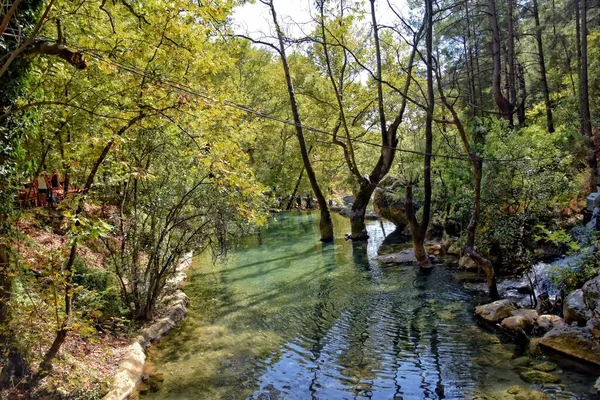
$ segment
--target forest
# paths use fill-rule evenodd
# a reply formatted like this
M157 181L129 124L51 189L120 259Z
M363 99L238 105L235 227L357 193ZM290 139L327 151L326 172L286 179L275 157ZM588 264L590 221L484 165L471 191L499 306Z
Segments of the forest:
M464 300L470 316L475 305L507 298L505 280L527 277L532 305L539 314L557 314L569 322L563 303L583 286L582 317L573 320L591 341L591 365L600 366L600 282L596 251L599 206L600 96L600 3L593 0L307 0L308 24L279 13L283 3L275 0L1 0L0 17L0 398L100 399L107 394L124 348L142 329L165 315L166 296L182 260L191 251L205 262L195 262L194 272L225 262L247 240L268 230L280 216L313 217L318 234L309 242L324 252L345 247L355 253L378 241L368 218L375 212L390 221L411 257L410 273L393 262L385 274L423 277L450 268L472 267L479 292ZM577 260L566 269L552 267L548 278L557 293L537 293L534 265L568 257ZM243 30L234 14L251 3L260 9L269 29L260 33ZM290 256L302 238L281 234L286 240L277 249ZM517 340L533 337L540 321L516 329ZM250 391L188 398L253 398ZM413 394L403 398L445 398L438 381L431 397ZM214 290L191 279L189 286L200 292ZM191 295L193 314L206 305ZM355 393L370 399L361 383ZM318 398L346 398L338 394Z

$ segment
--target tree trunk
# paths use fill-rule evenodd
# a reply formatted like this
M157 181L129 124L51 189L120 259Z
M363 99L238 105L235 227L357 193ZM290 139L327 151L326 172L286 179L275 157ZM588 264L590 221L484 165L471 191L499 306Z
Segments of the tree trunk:
M361 185L352 205L350 216L351 224L351 239L355 241L360 240L365 240L369 237L366 229L365 218L366 210L376 186L372 184L365 184Z
M580 109L582 126L582 130L592 154L588 158L588 162L591 172L591 186L593 189L598 182L598 168L597 155L598 151L594 144L591 121L589 101L588 66L588 59L587 38L588 34L587 21L588 0L580 0L581 8L580 13L581 25L580 29L581 37L580 63L581 67L580 80Z
M553 122L552 109L552 105L548 86L544 53L542 37L542 30L539 15L538 0L533 0L533 11L535 23L535 34L538 52L538 58L540 70L540 75L546 111L547 131L552 134L555 130Z
M508 0L507 20L508 28L507 53L508 75L508 85L509 101L512 106L513 112L515 107L517 104L517 76L516 67L515 44L514 12L514 0ZM511 127L514 123L514 115L510 114L510 121Z
M276 12L272 1L268 1L277 34L279 47L278 50L284 71L290 103L295 125L296 132L296 136L298 140L305 169L313 191L317 199L321 213L320 229L321 231L321 241L325 242L329 242L333 241L333 226L327 202L318 184L315 173L310 160L303 132L302 120L300 116L294 88L286 55L283 34L278 23Z
M512 124L512 120L513 106L507 98L503 95L501 85L501 76L502 72L501 59L501 47L500 34L497 17L496 3L495 0L488 0L488 18L492 34L492 52L493 62L492 85L492 92L494 100L503 118L507 120Z

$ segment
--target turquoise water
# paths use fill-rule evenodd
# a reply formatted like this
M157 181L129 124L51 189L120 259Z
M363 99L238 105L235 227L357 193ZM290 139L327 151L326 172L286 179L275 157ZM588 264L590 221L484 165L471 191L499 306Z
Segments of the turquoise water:
M248 238L223 261L213 265L209 257L198 257L185 290L192 300L188 317L180 327L152 348L149 359L165 377L161 391L143 397L155 399L376 399L499 398L512 386L542 390L554 398L584 398L594 378L561 369L561 384L542 387L525 383L514 368L512 359L519 355L515 345L502 342L499 337L478 327L472 316L473 306L484 299L483 294L465 289L453 270L441 265L426 273L412 266L396 267L383 266L374 259L378 252L389 252L393 248L381 244L393 226L375 221L366 223L371 238L367 244L343 241L343 234L349 230L348 221L334 214L337 240L332 244L319 243L318 214L294 213L277 215L261 234Z

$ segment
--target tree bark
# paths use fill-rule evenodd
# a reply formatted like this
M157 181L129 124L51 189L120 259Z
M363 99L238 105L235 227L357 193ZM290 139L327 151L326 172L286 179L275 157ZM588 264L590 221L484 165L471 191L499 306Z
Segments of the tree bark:
M288 93L296 131L296 136L298 140L305 169L308 178L319 205L321 216L320 225L321 237L321 241L326 242L330 242L334 240L333 225L327 202L318 184L315 173L310 160L303 132L302 120L300 116L293 83L289 66L286 55L283 34L278 23L276 11L274 6L272 0L262 1L269 6L272 16L277 35L279 48L278 50L284 71Z
M493 62L492 85L492 92L494 100L503 118L508 120L512 127L513 104L506 98L502 92L501 83L502 66L501 63L501 48L500 33L498 24L496 4L495 0L488 0L488 18L492 34L492 54Z
M580 0L579 4L581 5L580 13L580 35L581 33L580 45L580 108L582 128L582 132L591 151L587 161L591 171L591 186L593 189L598 182L598 164L597 159L598 151L594 143L591 120L589 101L588 57L587 35L588 37L587 18L588 0Z
M552 112L552 105L548 86L545 61L544 51L542 37L542 30L539 15L538 0L533 0L533 11L535 23L535 34L538 53L538 58L540 70L540 75L546 112L547 132L552 133L555 131Z

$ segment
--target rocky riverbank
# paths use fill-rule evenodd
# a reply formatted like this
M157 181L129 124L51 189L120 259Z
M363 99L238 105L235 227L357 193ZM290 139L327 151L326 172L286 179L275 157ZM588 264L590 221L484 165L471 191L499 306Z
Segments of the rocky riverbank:
M147 386L156 387L160 383L161 379L159 375L151 376L144 374L144 370L146 358L146 351L151 344L167 334L177 326L186 316L189 298L180 288L187 277L186 272L192 265L192 252L184 256L176 268L177 272L174 277L169 280L165 289L165 296L162 302L164 306L161 317L145 328L140 331L131 344L127 346L125 355L114 378L112 387L108 394L102 399L107 400L126 400L137 390L147 390Z

